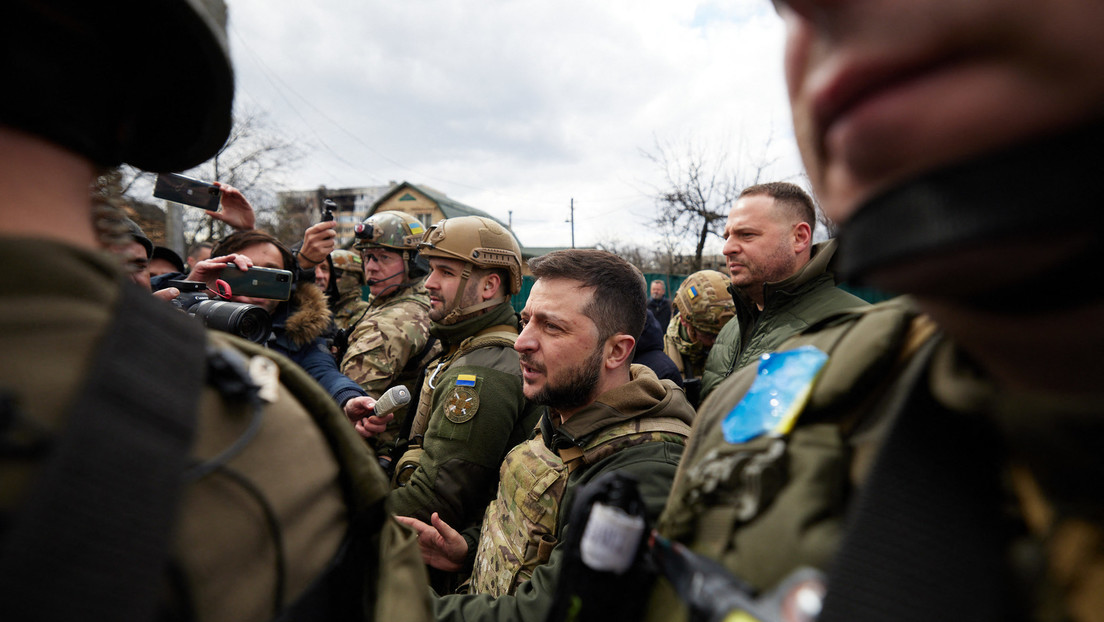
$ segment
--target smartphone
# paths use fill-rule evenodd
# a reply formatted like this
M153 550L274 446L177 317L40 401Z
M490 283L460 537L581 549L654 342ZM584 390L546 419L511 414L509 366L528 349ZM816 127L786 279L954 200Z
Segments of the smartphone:
M212 211L218 211L222 191L215 185L174 173L164 173L157 175L153 196L171 201Z
M252 266L248 271L242 271L230 262L223 270L219 278L227 283L230 287L232 295L236 295L279 300L289 300L292 282L292 275L291 271Z

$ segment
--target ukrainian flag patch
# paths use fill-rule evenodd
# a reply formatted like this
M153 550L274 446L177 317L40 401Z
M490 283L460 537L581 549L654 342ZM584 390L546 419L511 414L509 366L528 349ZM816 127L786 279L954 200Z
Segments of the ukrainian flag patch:
M691 300L699 296L699 293L695 286L691 285L688 289L688 296Z
M459 374L455 383L457 387L458 386L474 387L477 379L476 375L470 374Z
M409 224L409 227L412 235L422 235L424 232L424 228L420 222L414 222Z

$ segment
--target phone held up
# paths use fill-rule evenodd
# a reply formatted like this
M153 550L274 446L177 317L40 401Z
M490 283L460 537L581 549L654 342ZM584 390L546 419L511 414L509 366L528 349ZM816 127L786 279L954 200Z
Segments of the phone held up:
M212 211L218 211L222 191L215 185L174 173L162 173L157 176L153 196L171 201Z
M292 275L291 271L253 266L248 271L242 271L230 262L222 271L219 278L228 284L233 295L280 300L288 300L290 296L292 283Z

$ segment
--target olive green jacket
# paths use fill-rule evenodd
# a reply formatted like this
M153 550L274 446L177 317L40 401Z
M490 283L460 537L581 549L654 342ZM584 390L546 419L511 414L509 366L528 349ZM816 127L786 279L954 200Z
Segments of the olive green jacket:
M419 403L419 409L429 408L428 426L421 441L423 452L419 465L405 485L390 493L390 504L396 515L411 516L428 523L433 511L454 528L463 529L477 522L496 490L499 466L507 452L530 435L539 417L538 407L524 398L518 353L512 347L492 346L478 348L453 360L451 356L467 340L481 331L497 326L507 326L517 331L518 319L511 306L507 303L493 308L486 313L447 326L434 323L430 331L445 345L446 353L430 363L426 370L424 383L432 387L428 405ZM462 398L470 411L462 412L456 408ZM428 399L424 387L421 400Z
M674 417L688 424L693 418L693 409L686 400L683 391L670 381L658 379L646 366L633 365L631 382L605 393L562 425L542 426L540 433L548 445L554 439L574 439L579 443L610 426L639 418ZM566 523L576 489L605 472L617 470L637 479L649 521L654 521L666 500L683 447L679 442L651 442L625 448L594 464L581 466L570 474L560 511L556 537L559 543L565 542L571 525ZM514 594L496 598L482 594L459 594L440 597L434 602L434 614L438 621L502 621L543 622L554 597L563 555L562 545L556 545L547 564L537 567L530 580L520 585ZM546 411L550 424L559 418ZM551 438L545 433L549 427L553 430Z
M761 310L739 290L730 287L736 307L736 316L721 330L707 358L702 378L701 396L703 401L723 379L752 362L762 354L773 351L784 341L829 314L853 307L868 305L865 301L836 287L833 273L828 268L838 243L833 239L813 246L810 260L796 273L785 280L764 285L764 306Z

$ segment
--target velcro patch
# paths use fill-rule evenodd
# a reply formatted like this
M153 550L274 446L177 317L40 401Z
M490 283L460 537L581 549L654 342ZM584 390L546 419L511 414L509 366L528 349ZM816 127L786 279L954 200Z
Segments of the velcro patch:
M457 385L452 388L445 405L444 412L447 419L455 424L462 424L468 422L475 416L480 404L479 395L474 386L461 385L458 378Z

